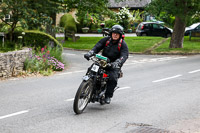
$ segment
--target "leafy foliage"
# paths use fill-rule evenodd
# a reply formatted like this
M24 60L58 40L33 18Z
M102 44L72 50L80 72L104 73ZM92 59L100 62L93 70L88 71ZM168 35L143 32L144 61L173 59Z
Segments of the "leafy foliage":
M117 20L110 19L105 21L105 26L108 28L113 28L111 27L115 25L116 24L120 24L115 21Z

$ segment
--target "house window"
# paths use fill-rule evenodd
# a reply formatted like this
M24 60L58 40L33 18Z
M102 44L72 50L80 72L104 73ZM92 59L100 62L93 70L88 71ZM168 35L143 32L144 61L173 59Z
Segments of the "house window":
M6 14L5 16L5 20L6 22L10 22L10 14Z

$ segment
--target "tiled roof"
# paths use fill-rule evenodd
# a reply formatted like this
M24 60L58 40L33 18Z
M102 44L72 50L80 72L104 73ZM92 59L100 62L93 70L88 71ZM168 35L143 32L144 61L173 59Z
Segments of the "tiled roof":
M109 0L110 5L108 6L111 8L127 7L132 8L141 8L145 6L152 1L150 0L125 0L122 2L115 2L115 0Z

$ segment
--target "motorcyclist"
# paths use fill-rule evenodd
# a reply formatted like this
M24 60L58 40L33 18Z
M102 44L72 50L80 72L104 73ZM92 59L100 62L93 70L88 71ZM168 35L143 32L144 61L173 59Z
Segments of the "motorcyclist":
M113 98L114 88L116 87L119 76L119 71L120 73L121 68L127 59L129 54L128 47L126 43L123 38L123 27L119 25L115 25L111 28L109 37L106 37L102 39L87 53L83 56L88 60L89 60L89 58L95 54L100 52L102 49L102 55L109 58L111 63L111 66L107 71L109 75L109 78L107 83L107 87L105 95L105 103L109 104L111 101L112 96Z

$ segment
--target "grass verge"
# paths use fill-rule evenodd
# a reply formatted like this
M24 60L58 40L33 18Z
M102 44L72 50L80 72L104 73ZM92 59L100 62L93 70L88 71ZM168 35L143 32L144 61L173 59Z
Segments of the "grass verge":
M183 48L174 48L170 49L169 46L170 42L170 38L168 39L160 37L126 37L125 40L128 46L130 54L131 53L142 53L142 54L146 53L146 51L150 49L153 50L149 52L152 54L196 54L200 53L200 38L198 37L193 37L191 41L189 41L189 37L185 35L184 39ZM63 39L65 38L57 38L60 42L63 41L63 47L68 48L70 48L80 50L88 50L92 49L97 42L104 37L81 37L80 39L75 42L71 42L73 41L70 39L69 40L64 42ZM161 42L163 42L157 46L156 45ZM151 48L156 48L154 49Z
M191 41L189 41L189 36L186 36L184 37L183 48L169 48L170 40L170 39L165 42L157 48L152 51L152 53L169 54L169 53L174 54L199 54L200 52L200 38L198 37L193 37Z
M162 40L164 38L158 37L126 37L125 40L129 48L130 53L131 52L142 53L146 50L151 47L156 43ZM63 47L68 48L76 49L81 50L87 50L92 49L97 42L104 37L81 37L80 39L73 43L71 39L68 40L63 43ZM58 38L59 41L61 41L65 38Z

